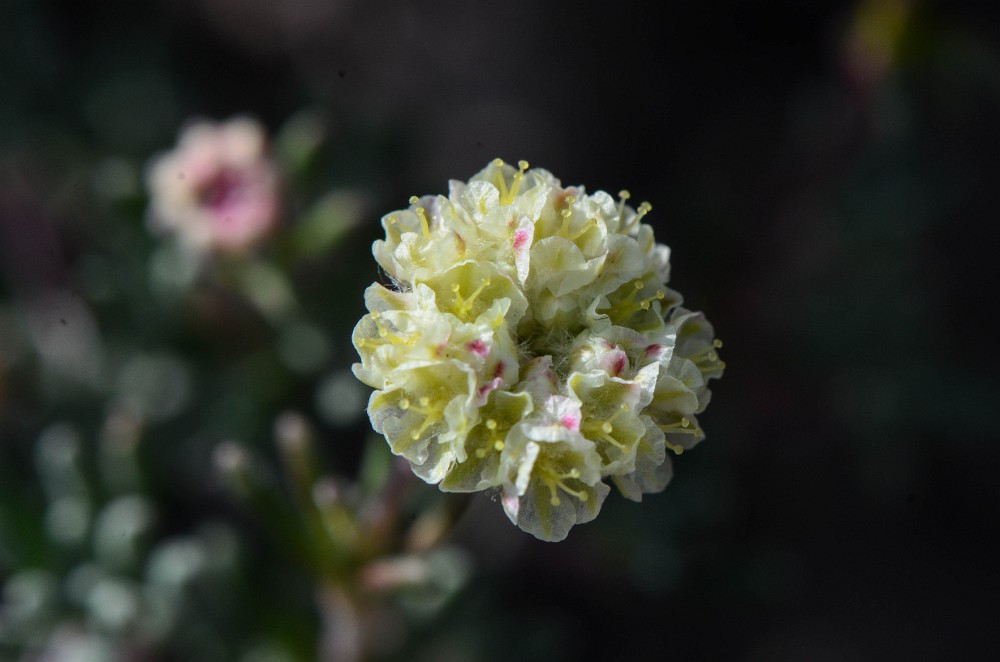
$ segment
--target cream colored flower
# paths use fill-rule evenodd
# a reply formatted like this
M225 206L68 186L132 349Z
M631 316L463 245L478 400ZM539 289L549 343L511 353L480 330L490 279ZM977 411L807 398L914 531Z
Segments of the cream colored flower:
M602 190L590 195L581 187L563 187L555 177L522 161L516 168L496 160L467 182L451 181L448 196L411 197L409 208L383 217L386 239L374 242L373 255L392 280L392 286L372 285L365 296L369 312L356 327L353 340L361 358L354 373L374 390L368 410L375 429L385 435L393 452L406 458L420 477L446 491L466 492L497 489L510 521L543 540L562 540L573 525L594 519L609 490L607 478L630 500L664 488L672 476L668 449L679 454L705 438L695 418L711 397L706 382L723 374L712 327L701 314L680 308L681 296L665 286L670 272L669 248L655 242L652 229L641 221L651 208L646 202L633 209L624 190L617 201Z
M174 150L155 159L148 168L147 183L150 194L149 224L154 231L175 234L186 248L199 252L213 250L240 252L252 247L270 232L277 221L278 207L277 174L267 154L265 132L259 124L247 118L238 118L219 124L203 121L192 124L183 131Z

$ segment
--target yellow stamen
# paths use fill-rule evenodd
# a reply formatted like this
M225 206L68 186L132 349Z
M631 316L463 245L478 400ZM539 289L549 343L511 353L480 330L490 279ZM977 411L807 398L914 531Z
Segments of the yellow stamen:
M550 505L557 507L561 504L561 502L557 495L557 491L556 484L550 481L544 481L549 490L551 495L550 498Z
M639 306L642 310L648 310L652 301L661 300L665 298L665 292L662 290L658 290L654 296L644 300L640 301Z
M575 242L577 240L585 234L591 229L597 225L597 218L590 218L570 239Z
M508 194L505 178L504 179L503 167L504 163L502 159L498 158L493 161L493 164L496 169L493 179L500 193L500 204L506 204L505 199L507 198Z
M686 417L682 417L679 421L668 424L657 424L658 427L665 432L676 434L680 433L698 436L702 434L701 428L691 426L691 421ZM677 454L683 453L683 447L666 440L665 445Z
M507 199L503 204L510 204L513 200L513 199L517 194L521 184L525 170L528 168L528 162L523 160L518 162L519 171L514 174L511 188L508 194Z
M666 432L673 434L683 433L698 436L702 435L702 430L697 427L692 427L690 421L687 417L683 417L679 422L668 424L659 424L658 427ZM672 443L669 438L665 440L665 446L678 455L684 453L684 447L679 444Z
M564 482L560 481L556 483L560 489L582 501L586 501L589 495L583 490L576 490L569 488Z
M491 449L498 452L503 450L505 445L501 435L498 430L498 422L494 419L490 418L485 421L484 425L490 433L489 439L487 439L486 447L476 450L476 456L480 459L484 458L489 453Z
M682 417L679 421L669 424L658 424L659 428L664 431L672 431L676 430L680 428L690 428L690 420L686 417Z
M461 294L461 286L457 283L452 284L451 289L455 296L455 300L453 307L460 317L468 314L474 305L477 298L491 283L490 278L483 279L479 286L468 298L464 298Z
M400 402L400 408L406 411L411 411L424 417L417 429L411 431L409 436L414 441L419 440L428 428L441 418L445 403L432 404L431 398L427 396L421 396L418 400L419 406L414 406L412 402L407 398L403 398Z
M426 239L430 239L429 225L425 209L422 207L416 207L415 211L420 221L422 233ZM419 198L417 196L413 196L409 199L410 205L415 205L419 202Z
M633 283L633 289L629 290L620 300L612 304L607 310L609 315L617 324L627 320L640 310L649 310L652 302L665 299L666 295L664 290L657 290L653 296L643 299L638 302L634 301L636 294L641 290L646 287L646 283L642 280L636 279Z
M388 217L386 224L386 229L387 239L392 242L397 243L401 240L401 234L398 228L399 220L395 215Z
M576 490L568 486L565 481L572 479L579 479L580 475L579 470L574 468L567 473L560 473L549 470L542 469L539 476L540 479L550 492L550 504L553 506L559 506L561 502L558 496L558 490L562 490L568 494L575 497L581 501L587 501L589 496L585 489Z
M620 202L618 209L618 214L620 227L624 225L624 209L626 202L631 196L629 191L624 189L619 192Z
M612 436L614 429L614 422L624 413L630 410L629 405L622 403L618 409L610 418L603 420L599 419L593 420L586 420L582 426L585 430L587 436L598 440L602 440L614 446L624 453L628 449L625 445Z
M372 319L376 325L378 336L383 339L394 345L401 345L412 346L417 342L416 334L410 334L406 336L391 332L382 322L380 313L376 311L370 314Z
M633 290L630 290L622 301L622 303L626 303L631 302L639 291L645 287L644 281L640 280L635 280L633 283Z
M508 190L503 170L504 161L498 158L492 162L497 171L494 172L493 181L500 194L499 203L505 205L509 205L517 194L525 172L529 166L528 161L520 160L518 163L518 171L514 173L512 184Z
M712 363L717 362L719 358L717 353L714 351L713 347L719 347L713 343L711 347L706 348L700 352L689 357L684 357L698 365L707 362Z
M638 307L633 304L634 298L639 291L645 287L645 283L641 280L635 280L633 283L633 289L629 290L622 299L611 307L611 311L615 313L619 320L625 320Z
M569 229L570 222L572 215L572 211L569 209L563 209L560 213L562 220L562 224L558 233L559 236L566 237Z
M619 232L623 234L627 234L631 233L633 227L638 225L643 217L652 210L652 205L648 202L643 201L638 207L636 215L629 221L627 225L623 224L619 229Z

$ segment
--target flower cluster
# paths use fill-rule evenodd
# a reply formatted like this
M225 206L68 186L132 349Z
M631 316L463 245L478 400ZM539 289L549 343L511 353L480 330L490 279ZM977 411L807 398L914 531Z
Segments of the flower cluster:
M448 196L411 197L409 208L383 217L386 239L374 242L374 257L392 280L391 288L374 283L366 292L367 313L356 326L353 340L362 361L353 367L358 378L375 389L367 409L375 430L385 436L393 452L409 460L416 475L446 491L469 492L499 488L504 511L517 526L544 540L562 540L573 525L595 518L609 490L608 479L630 500L664 489L673 474L667 450L679 454L704 438L696 417L709 402L708 380L720 376L724 367L715 350L721 346L703 315L681 308L679 295L665 286L669 276L669 248L655 242L651 227L642 222L651 205L628 206L626 190L616 199L602 191L588 195L582 187L563 187L552 174L521 161L516 168L497 159L466 183L452 180Z
M154 230L176 234L182 245L198 253L213 250L240 252L252 247L268 234L276 223L278 210L278 177L267 153L264 129L256 122L246 118L237 118L221 124L200 121L189 126L182 132L176 149L159 157L151 165L147 177L151 198L149 223Z

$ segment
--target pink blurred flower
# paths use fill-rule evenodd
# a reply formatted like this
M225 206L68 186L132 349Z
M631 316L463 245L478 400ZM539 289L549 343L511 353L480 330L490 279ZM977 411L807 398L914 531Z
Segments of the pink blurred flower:
M276 224L278 213L278 176L267 152L264 130L256 121L246 118L237 118L221 123L199 121L183 129L175 150L158 157L149 165L147 185L151 196L149 222L153 231L176 234L183 245L200 252L212 250L239 252L250 249L268 234Z

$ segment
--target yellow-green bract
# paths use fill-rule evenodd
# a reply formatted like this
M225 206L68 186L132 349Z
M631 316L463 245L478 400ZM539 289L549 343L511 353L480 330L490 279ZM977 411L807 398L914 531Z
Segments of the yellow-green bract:
M582 187L563 187L551 173L520 162L517 169L497 159L466 183L452 180L448 196L411 197L409 208L388 214L381 220L387 237L374 243L374 257L392 280L390 288L374 283L366 292L367 313L356 326L353 339L361 360L353 372L374 390L367 410L375 430L384 434L393 452L409 460L416 475L448 492L468 492L499 489L504 510L514 524L543 540L563 540L572 526L595 518L609 490L608 478L626 498L640 501L643 494L662 490L673 475L667 449L679 454L705 438L696 418L709 402L708 380L720 376L724 367L715 350L721 346L703 315L681 308L679 295L665 286L669 276L669 248L655 242L651 227L641 221L651 208L646 202L633 209L624 190L617 200L602 190L588 195Z

